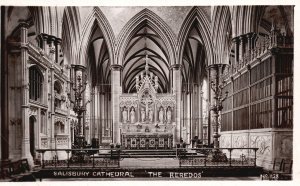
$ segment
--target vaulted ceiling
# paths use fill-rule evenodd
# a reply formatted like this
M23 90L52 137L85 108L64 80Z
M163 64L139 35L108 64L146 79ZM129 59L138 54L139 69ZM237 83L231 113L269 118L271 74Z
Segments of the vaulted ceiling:
M131 93L136 91L135 86L135 77L141 73L145 71L145 65L146 63L145 58L147 54L148 56L149 71L153 73L156 76L158 76L159 84L158 92L168 92L169 76L169 58L166 47L162 40L154 30L149 26L147 24L143 27L134 34L127 46L125 51L125 55L123 63L123 91Z
M183 56L182 73L183 89L191 88L193 83L194 84L200 84L201 81L206 74L205 57L205 51L202 40L200 36L201 35L195 24L194 28L193 26L190 31L187 39L185 45Z
M104 40L103 34L98 25L94 24L93 30L91 35L89 49L88 54L88 70L90 79L93 86L98 86L100 92L109 90L110 74L110 65L108 51L105 39Z

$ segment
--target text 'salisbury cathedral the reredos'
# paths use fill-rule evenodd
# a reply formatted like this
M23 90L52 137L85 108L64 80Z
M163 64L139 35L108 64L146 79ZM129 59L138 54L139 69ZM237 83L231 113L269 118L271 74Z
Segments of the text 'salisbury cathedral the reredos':
M212 163L217 156L218 161L234 163L234 158L245 160L255 157L255 165L271 170L274 160L279 158L292 159L293 151L293 67L294 6L208 6L186 7L32 7L1 6L1 162L27 160L31 168L39 164L51 160L64 161L77 153L71 151L56 151L52 149L119 148L123 150L147 150L163 154L178 148L191 148L191 153L200 158L206 155L200 150L192 151L192 148L230 148L226 152L213 150ZM206 156L205 163L211 162ZM91 154L83 156L91 158Z

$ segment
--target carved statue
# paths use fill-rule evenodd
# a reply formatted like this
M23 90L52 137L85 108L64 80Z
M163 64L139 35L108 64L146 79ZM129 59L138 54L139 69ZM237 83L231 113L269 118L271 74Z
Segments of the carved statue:
M122 113L122 121L123 123L127 123L128 118L127 111L126 107L124 107Z
M151 107L149 111L149 117L148 115L149 121L150 122L152 123L153 121L153 111Z
M141 122L145 122L146 113L144 108L141 108Z
M164 117L164 112L162 107L161 106L159 113L159 123L163 123Z
M134 108L131 108L130 115L130 121L131 123L135 123L135 112Z
M171 118L172 114L171 109L169 106L167 113L167 123L171 123Z

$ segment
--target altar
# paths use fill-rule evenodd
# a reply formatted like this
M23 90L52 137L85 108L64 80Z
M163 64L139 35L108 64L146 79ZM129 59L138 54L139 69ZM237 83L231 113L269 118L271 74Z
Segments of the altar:
M175 106L176 104L175 95L170 93L157 93L158 85L158 77L151 72L148 71L148 67L147 56L146 57L146 62L145 71L136 76L136 93L130 94L123 93L120 97L120 115L121 141L122 147L129 149L169 149L173 147L173 138L175 131Z

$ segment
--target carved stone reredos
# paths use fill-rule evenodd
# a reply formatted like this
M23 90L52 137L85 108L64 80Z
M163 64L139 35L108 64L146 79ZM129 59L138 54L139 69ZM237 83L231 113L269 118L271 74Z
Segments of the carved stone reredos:
M154 84L150 77L146 75L141 81L141 83L138 90L137 95L138 95L138 99L140 102L147 93L150 97L151 97L153 102L155 101L157 92L155 89L153 84Z

